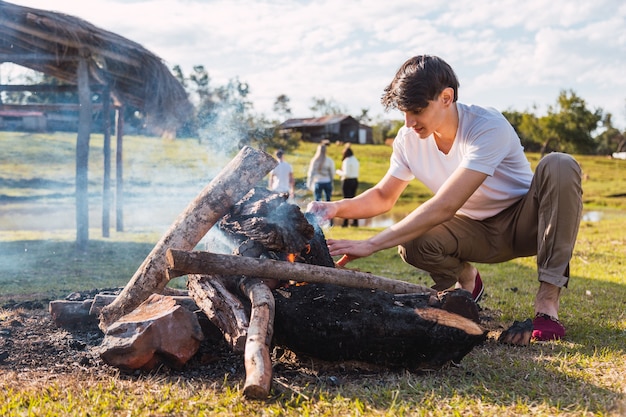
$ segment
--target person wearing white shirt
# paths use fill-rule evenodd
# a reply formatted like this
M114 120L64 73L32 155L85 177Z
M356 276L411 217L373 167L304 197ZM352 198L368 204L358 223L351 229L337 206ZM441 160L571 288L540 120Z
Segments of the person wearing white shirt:
M501 113L496 110L457 102L459 83L453 70L445 61L435 56L420 55L409 59L401 66L382 97L382 104L387 109L395 108L404 113L405 125L395 137L388 173L375 186L353 198L330 202L311 202L307 209L321 218L368 218L390 211L411 180L418 179L431 189L433 197L417 207L399 222L366 240L326 240L331 256L344 255L337 263L342 266L354 259L368 256L378 251L397 246L404 261L430 274L435 283L433 289L444 290L454 287L467 290L477 302L483 294L484 286L479 273L472 263L498 263L521 257L536 256L539 287L534 304L533 330L514 330L515 324L499 338L504 343L526 345L532 340L546 341L564 338L565 328L558 318L560 291L569 284L569 266L582 214L581 168L572 156L562 153L551 153L540 160L533 173L515 130Z
M275 168L269 173L269 186L270 190L281 193L289 193L291 199L294 195L294 186L295 184L292 165L284 160L284 151L281 149L276 151L275 155L279 162Z

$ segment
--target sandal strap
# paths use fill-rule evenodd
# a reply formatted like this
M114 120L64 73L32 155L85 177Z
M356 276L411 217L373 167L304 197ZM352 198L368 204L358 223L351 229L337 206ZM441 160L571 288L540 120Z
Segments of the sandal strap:
M544 318L555 322L560 324L560 321L556 317L543 313L538 312L537 314L536 312L535 318Z

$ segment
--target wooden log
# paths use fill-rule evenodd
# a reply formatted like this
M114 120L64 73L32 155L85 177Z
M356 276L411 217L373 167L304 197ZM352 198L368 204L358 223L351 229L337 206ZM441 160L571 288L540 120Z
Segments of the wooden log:
M87 325L92 325L97 323L97 319L93 316L90 315L90 308L92 304L92 298L82 301L54 300L49 303L49 310L52 319L56 326L60 327L75 328Z
M167 261L169 266L168 275L170 279L183 273L221 275L247 275L262 278L273 278L288 281L334 284L347 287L373 289L384 291L394 294L421 293L436 296L437 292L428 287L347 269L332 268L301 263L293 263L268 259L262 259L212 253L203 251L189 251L174 249L169 249L166 254Z
M190 295L198 306L205 314L210 321L221 331L226 341L234 352L241 353L245 352L246 341L249 323L248 316L241 301L230 292L223 284L218 276L198 275L194 274L188 276L188 286Z
M392 294L382 291L344 287L328 284L309 284L276 289L273 293L275 301L274 344L287 348L298 355L305 355L329 361L356 360L394 368L399 367L414 370L439 368L452 361L458 363L476 346L486 340L488 332L475 322L456 313L444 310L446 302L442 308L430 307L429 296L424 294ZM465 298L476 308L470 293L463 290L456 290L446 293L446 297Z
M254 278L244 278L240 285L241 289L245 296L249 298L251 303L251 312L244 356L244 363L246 371L246 378L244 386L244 394L247 398L256 399L266 399L270 393L272 377L272 365L270 355L270 348L273 332L273 326L275 311L274 298L269 288L261 280Z
M232 206L236 203L278 163L270 154L245 146L236 156L199 194L178 217L150 253L114 302L102 310L99 327L104 330L112 323L122 316L130 312L149 297L153 293L160 293L167 283L165 252L171 247L187 250L193 249L216 222L228 212Z

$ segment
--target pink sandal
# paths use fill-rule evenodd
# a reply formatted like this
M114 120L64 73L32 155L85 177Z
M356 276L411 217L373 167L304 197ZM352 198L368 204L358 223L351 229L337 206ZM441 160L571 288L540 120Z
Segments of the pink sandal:
M475 279L475 286L473 291L472 292L472 297L477 304L482 297L484 292L484 286L479 273L477 272Z
M537 313L533 321L533 326L532 339L539 341L559 340L565 336L565 328L558 319L549 315L542 313Z

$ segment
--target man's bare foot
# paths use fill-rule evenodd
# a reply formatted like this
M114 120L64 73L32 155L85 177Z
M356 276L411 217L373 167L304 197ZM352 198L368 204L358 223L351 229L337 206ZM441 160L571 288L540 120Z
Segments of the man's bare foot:
M561 288L545 282L541 282L536 296L534 305L535 313L545 314L558 320L559 299Z
M465 263L463 269L461 273L457 279L457 283L454 288L461 288L468 291L472 293L474 290L476 280L476 276L478 272L476 268L469 263Z

